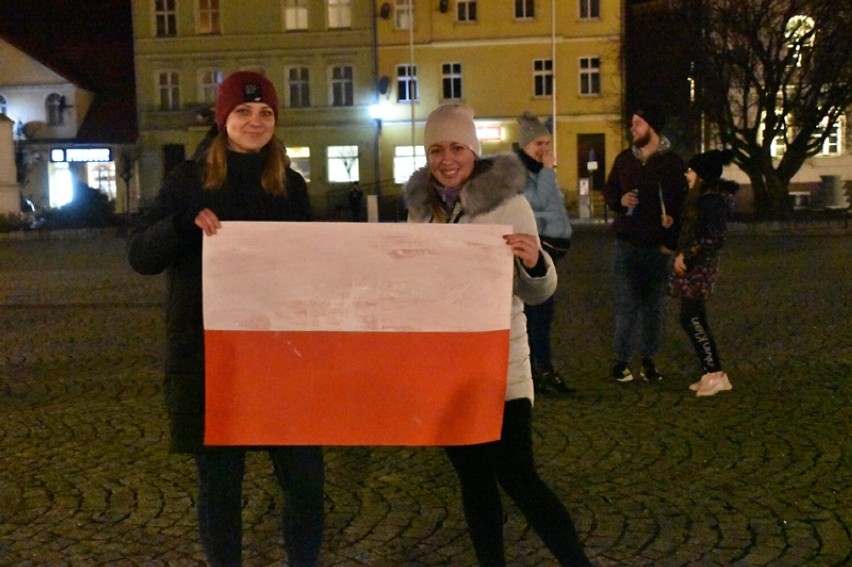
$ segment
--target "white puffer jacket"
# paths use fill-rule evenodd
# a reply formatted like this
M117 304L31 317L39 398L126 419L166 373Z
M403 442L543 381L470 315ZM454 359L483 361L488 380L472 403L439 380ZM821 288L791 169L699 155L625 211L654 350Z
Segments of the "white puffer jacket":
M537 226L532 209L522 194L526 181L526 170L517 156L512 153L490 158L478 160L471 177L461 190L456 209L451 217L461 223L496 224L512 225L515 233L537 235ZM535 305L544 302L556 291L557 275L551 258L542 250L540 250L548 269L542 277L532 277L516 257L511 314L509 359L506 396L506 401L522 398L534 399L524 303ZM426 166L414 173L404 188L404 195L408 211L408 222L433 222L433 206L440 199L435 186L436 182Z

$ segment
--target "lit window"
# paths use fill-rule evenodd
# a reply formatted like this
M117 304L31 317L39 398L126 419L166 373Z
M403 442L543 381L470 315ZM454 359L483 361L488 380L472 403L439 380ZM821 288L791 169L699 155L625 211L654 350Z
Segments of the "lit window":
M443 99L448 100L458 100L462 98L462 68L460 63L447 63L442 65L442 81Z
M159 73L158 78L158 85L157 83L160 105L160 110L177 110L180 108L179 83L179 74L175 71L164 71Z
M397 102L408 102L418 100L417 66L404 64L397 66Z
M289 31L296 30L304 30L308 29L308 0L285 0L284 5L284 17L285 29Z
M413 0L395 0L394 21L395 28L398 30L409 30L412 24L412 8Z
M535 0L515 0L515 19L532 19L535 15L534 9L535 5Z
M553 71L552 60L548 59L538 59L534 61L534 96L539 97L552 96L553 92Z
M476 0L457 0L457 20L460 22L475 22L477 19L477 4Z
M107 162L105 163L90 163L86 165L87 173L87 185L100 191L108 196L109 200L116 200L116 187L115 162Z
M299 173L304 177L305 181L309 183L311 178L310 155L310 147L287 147L287 154L291 161L291 168Z
M223 79L223 72L219 69L208 69L200 71L199 84L199 90L200 94L199 101L205 103L215 103L218 87L221 83Z
M843 150L843 145L844 117L841 116L835 123L825 139L820 154L825 156L838 155L842 154ZM824 129L828 119L824 119L820 127L820 134Z
M595 95L600 94L601 90L600 86L600 61L599 57L581 57L579 63L580 95Z
M413 173L417 170L425 166L427 162L425 154L425 148L421 145L416 146L398 146L394 148L393 170L394 182L398 184L402 184L406 183Z
M785 33L789 55L793 64L800 67L802 64L802 59L813 46L814 42L815 28L815 23L813 19L807 16L797 15L789 19L785 28Z
M347 146L329 146L327 149L327 160L328 182L335 183L348 183L360 181L359 172L358 145L349 145Z
M198 30L200 34L215 34L221 32L220 21L219 0L199 0L199 28Z
M353 106L354 103L353 98L353 70L351 66L337 66L332 68L331 73L331 102L332 106Z
M59 126L64 125L63 98L62 96L56 93L51 93L47 98L45 103L47 119L47 124L50 126Z
M328 24L329 28L351 28L351 13L352 9L351 4L351 0L327 0L328 4Z
M166 37L176 35L176 15L175 0L155 0L155 13L156 33L157 37Z
M580 19L600 19L600 0L580 0L579 4L580 12Z
M310 107L309 70L305 67L293 67L288 70L287 74L288 80L289 106L295 108Z

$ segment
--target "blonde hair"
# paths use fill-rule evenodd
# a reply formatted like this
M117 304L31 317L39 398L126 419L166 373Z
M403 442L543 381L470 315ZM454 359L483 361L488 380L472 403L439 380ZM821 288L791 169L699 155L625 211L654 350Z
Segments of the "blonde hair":
M286 195L286 170L290 163L290 159L286 152L286 148L281 140L274 136L261 151L266 155L266 161L261 180L261 184L265 191L273 195ZM205 189L214 190L220 188L224 183L227 177L227 154L229 146L227 132L222 128L212 142L206 156L203 185Z

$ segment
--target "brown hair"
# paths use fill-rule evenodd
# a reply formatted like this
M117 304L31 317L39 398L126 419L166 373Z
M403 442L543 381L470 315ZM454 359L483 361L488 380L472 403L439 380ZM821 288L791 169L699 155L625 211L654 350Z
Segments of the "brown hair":
M274 195L286 195L286 177L285 170L290 164L290 159L286 152L286 148L281 140L274 136L270 141L261 151L266 157L266 162L261 180L261 184L265 191ZM228 138L226 130L222 129L212 142L207 153L204 169L204 188L212 190L220 188L224 183L227 176L227 164Z

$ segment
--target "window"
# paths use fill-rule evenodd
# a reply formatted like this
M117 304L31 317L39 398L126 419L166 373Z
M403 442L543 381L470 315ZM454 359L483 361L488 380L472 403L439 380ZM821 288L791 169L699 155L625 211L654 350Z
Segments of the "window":
M421 144L417 146L398 146L394 148L393 169L394 182L398 184L405 184L416 170L425 166L427 162L424 148Z
M395 29L400 30L407 30L411 28L412 24L412 14L413 0L395 0L394 21Z
M156 33L157 37L166 37L176 35L176 17L175 0L155 0L155 13Z
M7 112L7 102L5 98L1 94L0 97L0 114L6 114Z
M220 21L219 0L199 0L199 10L198 33L203 34L216 34L221 32Z
M353 98L353 70L351 66L337 66L332 68L331 77L331 102L332 106L353 106L354 103Z
M475 22L477 19L477 4L476 0L457 0L457 20L460 22Z
M309 76L307 67L291 67L287 72L287 89L290 94L290 106L293 108L306 108L311 105L311 88L308 80Z
M354 145L347 146L329 146L327 149L327 159L328 181L333 183L337 182L342 183L348 183L360 181L359 175L358 156L358 146Z
M408 102L418 100L417 65L402 64L397 66L397 102Z
M98 190L102 193L108 196L109 200L116 200L116 183L115 162L108 162L106 163L90 163L86 165L87 175L87 185Z
M351 0L327 0L328 4L328 24L329 28L351 28Z
M580 0L579 4L580 6L580 19L600 19L600 0Z
M515 19L532 19L535 15L534 6L535 8L535 0L515 0Z
M458 100L462 98L462 71L460 63L447 63L442 65L442 83L443 99L448 100Z
M199 102L215 104L218 88L223 79L223 72L219 69L207 69L201 71L199 77Z
M310 147L287 147L287 154L291 161L291 168L301 174L307 183L310 183L311 172L310 159Z
M822 149L819 154L824 156L839 155L843 152L843 127L844 117L841 116L835 123L833 127L828 134L827 138L824 140ZM820 133L823 131L828 120L824 119L820 127Z
M814 43L815 27L815 23L813 19L807 16L797 15L789 19L785 28L785 32L790 60L798 67L802 67L802 58L808 54Z
M177 71L164 71L159 73L157 86L159 95L160 105L160 110L177 110L180 108L179 75Z
M49 126L60 126L64 125L64 118L63 97L56 93L51 93L47 98L45 103L46 109L47 122Z
M579 71L580 95L597 95L601 93L600 76L600 61L599 57L581 57L579 61Z
M538 59L534 61L534 96L539 97L552 96L553 92L553 71L552 60L548 59Z
M284 26L287 31L300 30L308 30L308 0L285 0L284 7Z

